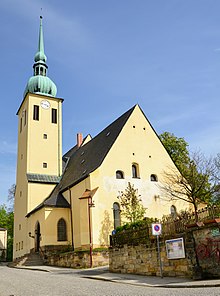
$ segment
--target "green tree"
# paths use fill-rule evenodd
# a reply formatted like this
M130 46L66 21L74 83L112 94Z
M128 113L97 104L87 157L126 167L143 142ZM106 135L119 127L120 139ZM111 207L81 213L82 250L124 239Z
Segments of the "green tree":
M7 260L10 261L12 260L13 252L13 230L14 218L14 214L12 211L8 211L6 206L4 205L0 205L0 227L8 229L7 230L7 235L8 233L7 242Z
M130 223L135 222L144 218L145 210L141 202L141 199L137 189L135 189L133 184L132 186L130 182L129 182L127 187L124 192L122 190L119 194L118 198L120 202L121 208L122 209L121 213Z
M194 210L195 216L196 221L198 221L198 216L197 212L199 205L206 204L210 203L214 194L216 189L212 186L211 181L212 174L213 168L213 163L211 159L206 159L203 154L199 152L195 152L190 154L188 162L181 166L181 174L176 170L172 168L168 168L164 173L164 181L161 186L161 189L165 192L167 197L170 201L175 200L182 200L189 203L193 206Z
M165 132L160 135L159 136L160 139L168 153L179 170L181 171L182 167L187 164L188 164L189 160L189 153L188 148L189 144L186 142L184 138L180 138L176 137L173 133Z

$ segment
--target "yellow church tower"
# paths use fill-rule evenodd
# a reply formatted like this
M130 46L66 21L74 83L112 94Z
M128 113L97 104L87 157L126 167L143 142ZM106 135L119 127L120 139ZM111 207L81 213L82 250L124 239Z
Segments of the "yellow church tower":
M48 67L46 63L47 58L44 52L44 46L42 22L42 17L40 17L40 24L38 50L34 58L33 75L29 80L26 87L23 100L17 112L18 118L18 139L17 168L15 202L14 233L14 258L18 258L25 254L30 252L30 239L37 235L40 236L40 230L37 225L34 228L36 233L31 233L30 230L33 225L28 225L28 220L25 216L41 203L48 196L59 181L62 171L62 105L63 99L56 97L57 89L54 83L47 75Z

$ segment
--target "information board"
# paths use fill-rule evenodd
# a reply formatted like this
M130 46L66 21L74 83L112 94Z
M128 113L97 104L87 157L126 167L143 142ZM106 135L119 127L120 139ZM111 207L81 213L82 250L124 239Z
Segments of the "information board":
M184 243L183 238L178 238L176 239L166 240L165 242L166 246L167 258L170 259L176 259L185 258L185 254Z

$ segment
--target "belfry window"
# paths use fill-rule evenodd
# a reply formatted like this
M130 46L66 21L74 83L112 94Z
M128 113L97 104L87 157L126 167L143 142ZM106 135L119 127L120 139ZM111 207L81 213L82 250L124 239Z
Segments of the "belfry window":
M38 105L34 105L33 114L33 120L37 120L38 122L39 118L39 106Z
M57 123L57 109L52 108L52 123Z
M24 127L26 125L27 121L27 111L25 110L23 111L24 119Z
M22 116L20 119L20 134L22 131Z
M57 226L57 240L60 241L67 241L67 229L65 220L62 218L58 221Z

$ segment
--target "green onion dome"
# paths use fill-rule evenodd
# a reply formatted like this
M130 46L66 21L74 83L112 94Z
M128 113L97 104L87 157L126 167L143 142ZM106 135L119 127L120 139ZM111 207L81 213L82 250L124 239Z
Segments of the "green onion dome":
M27 84L24 94L24 97L28 92L33 93L42 94L50 96L55 97L57 93L57 88L55 84L50 78L45 76L38 75L36 76L31 76Z

